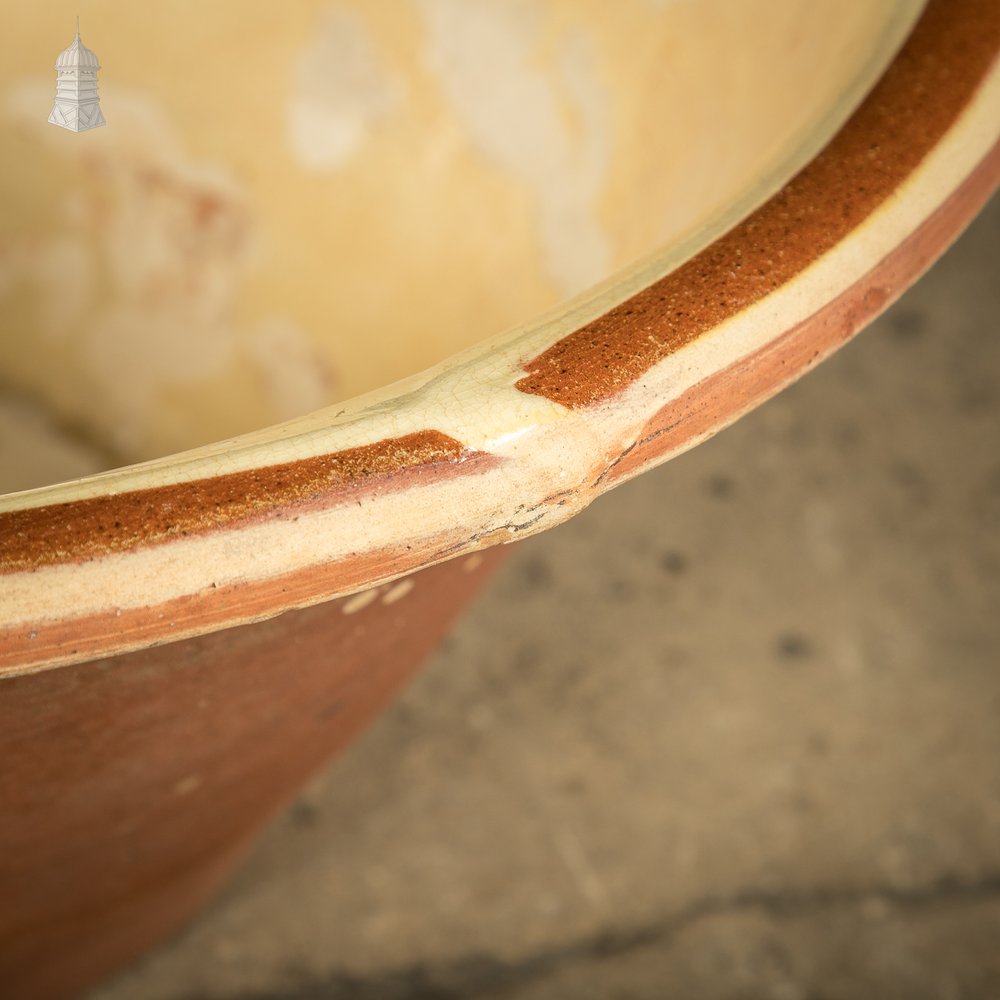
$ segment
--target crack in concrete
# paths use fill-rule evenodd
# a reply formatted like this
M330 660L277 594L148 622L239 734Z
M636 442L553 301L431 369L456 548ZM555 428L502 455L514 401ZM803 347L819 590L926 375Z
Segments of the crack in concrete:
M284 987L213 997L203 993L189 994L180 1000L412 1000L467 1000L471 997L503 997L511 991L542 980L573 963L617 958L646 947L670 948L685 931L704 920L747 912L761 912L778 920L813 915L841 907L858 907L878 901L895 910L913 912L940 905L965 904L1000 898L1000 871L966 881L954 875L945 875L926 885L910 888L887 885L860 887L820 887L802 890L773 889L748 889L731 895L704 897L665 917L637 927L613 929L512 960L474 953L433 965L424 962L369 975L337 971L322 977L299 975Z

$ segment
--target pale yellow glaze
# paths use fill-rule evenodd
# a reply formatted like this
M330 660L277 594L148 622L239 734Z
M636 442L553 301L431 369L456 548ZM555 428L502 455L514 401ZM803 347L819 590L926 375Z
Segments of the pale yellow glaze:
M650 269L664 271L765 197L833 131L869 86L919 10L917 0L626 0L303 0L277 8L264 0L208 4L187 0L131 5L95 0L82 12L81 35L103 63L98 82L107 128L77 135L48 125L56 54L71 40L77 6L67 0L30 5L0 0L6 52L0 70L0 365L2 383L36 397L115 463L150 458L274 423L391 382L540 313L662 246Z

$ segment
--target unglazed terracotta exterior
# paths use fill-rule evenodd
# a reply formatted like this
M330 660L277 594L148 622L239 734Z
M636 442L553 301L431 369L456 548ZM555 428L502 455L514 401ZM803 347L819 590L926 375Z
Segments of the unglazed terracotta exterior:
M0 779L0 982L10 996L64 997L144 948L192 911L240 858L260 824L293 793L298 783L373 716L432 646L510 541L560 523L609 488L708 437L809 369L861 328L925 269L984 202L1000 177L1000 8L991 0L932 0L882 77L853 114L815 112L809 140L785 140L777 160L765 157L707 214L677 224L667 245L541 318L467 349L429 371L343 404L182 454L0 498L0 744L7 764ZM374 118L392 115L393 91L367 90ZM44 391L56 408L72 406L72 394L55 375ZM883 24L909 25L916 6L882 7ZM106 135L116 128L111 91L101 83ZM323 161L343 155L341 143L299 154ZM815 156L815 129L839 127ZM847 82L874 79L867 56ZM448 5L427 4L428 32L433 26ZM126 308L111 292L99 311ZM605 274L579 269L584 284ZM150 424L143 441L164 439ZM240 394L218 383L219 399Z
M397 583L248 626L94 662L7 680L2 695L0 795L5 818L0 828L0 985L11 1000L67 995L155 942L202 902L246 852L261 821L281 806L317 766L350 740L410 675L501 557L496 549L442 565Z

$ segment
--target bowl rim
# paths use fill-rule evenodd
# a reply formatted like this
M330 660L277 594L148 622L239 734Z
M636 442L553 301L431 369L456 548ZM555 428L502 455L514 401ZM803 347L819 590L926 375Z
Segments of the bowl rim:
M1000 179L1000 11L991 0L931 0L887 70L820 152L808 148L801 169L753 211L685 244L670 246L533 322L467 349L433 368L383 389L274 427L168 458L0 498L0 676L31 672L227 628L380 585L429 565L535 533L568 519L604 491L706 439L810 369L870 321L928 267L980 208Z

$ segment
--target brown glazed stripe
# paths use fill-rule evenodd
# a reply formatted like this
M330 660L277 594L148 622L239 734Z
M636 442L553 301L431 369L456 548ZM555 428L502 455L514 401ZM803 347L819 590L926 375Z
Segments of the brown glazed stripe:
M359 489L384 486L389 474L473 460L477 469L485 457L467 450L460 442L438 431L427 430L325 455L198 480L39 507L0 513L0 573L10 573L63 562L82 561L114 552L161 543L174 538L202 534L219 526L241 524L270 517L292 517L348 491L353 499Z
M681 267L582 328L560 340L524 366L527 374L515 384L524 392L544 396L572 408L585 407L612 397L663 359L785 283L836 245L891 195L940 139L970 100L1000 47L1000 0L931 0L906 44L872 92L823 152L753 215Z
M849 289L760 350L711 375L663 407L645 425L635 444L624 452L600 477L609 486L631 477L662 457L679 451L726 426L828 356L879 313L935 260L955 235L976 216L1000 179L1000 146L999 142L961 185L913 233Z

